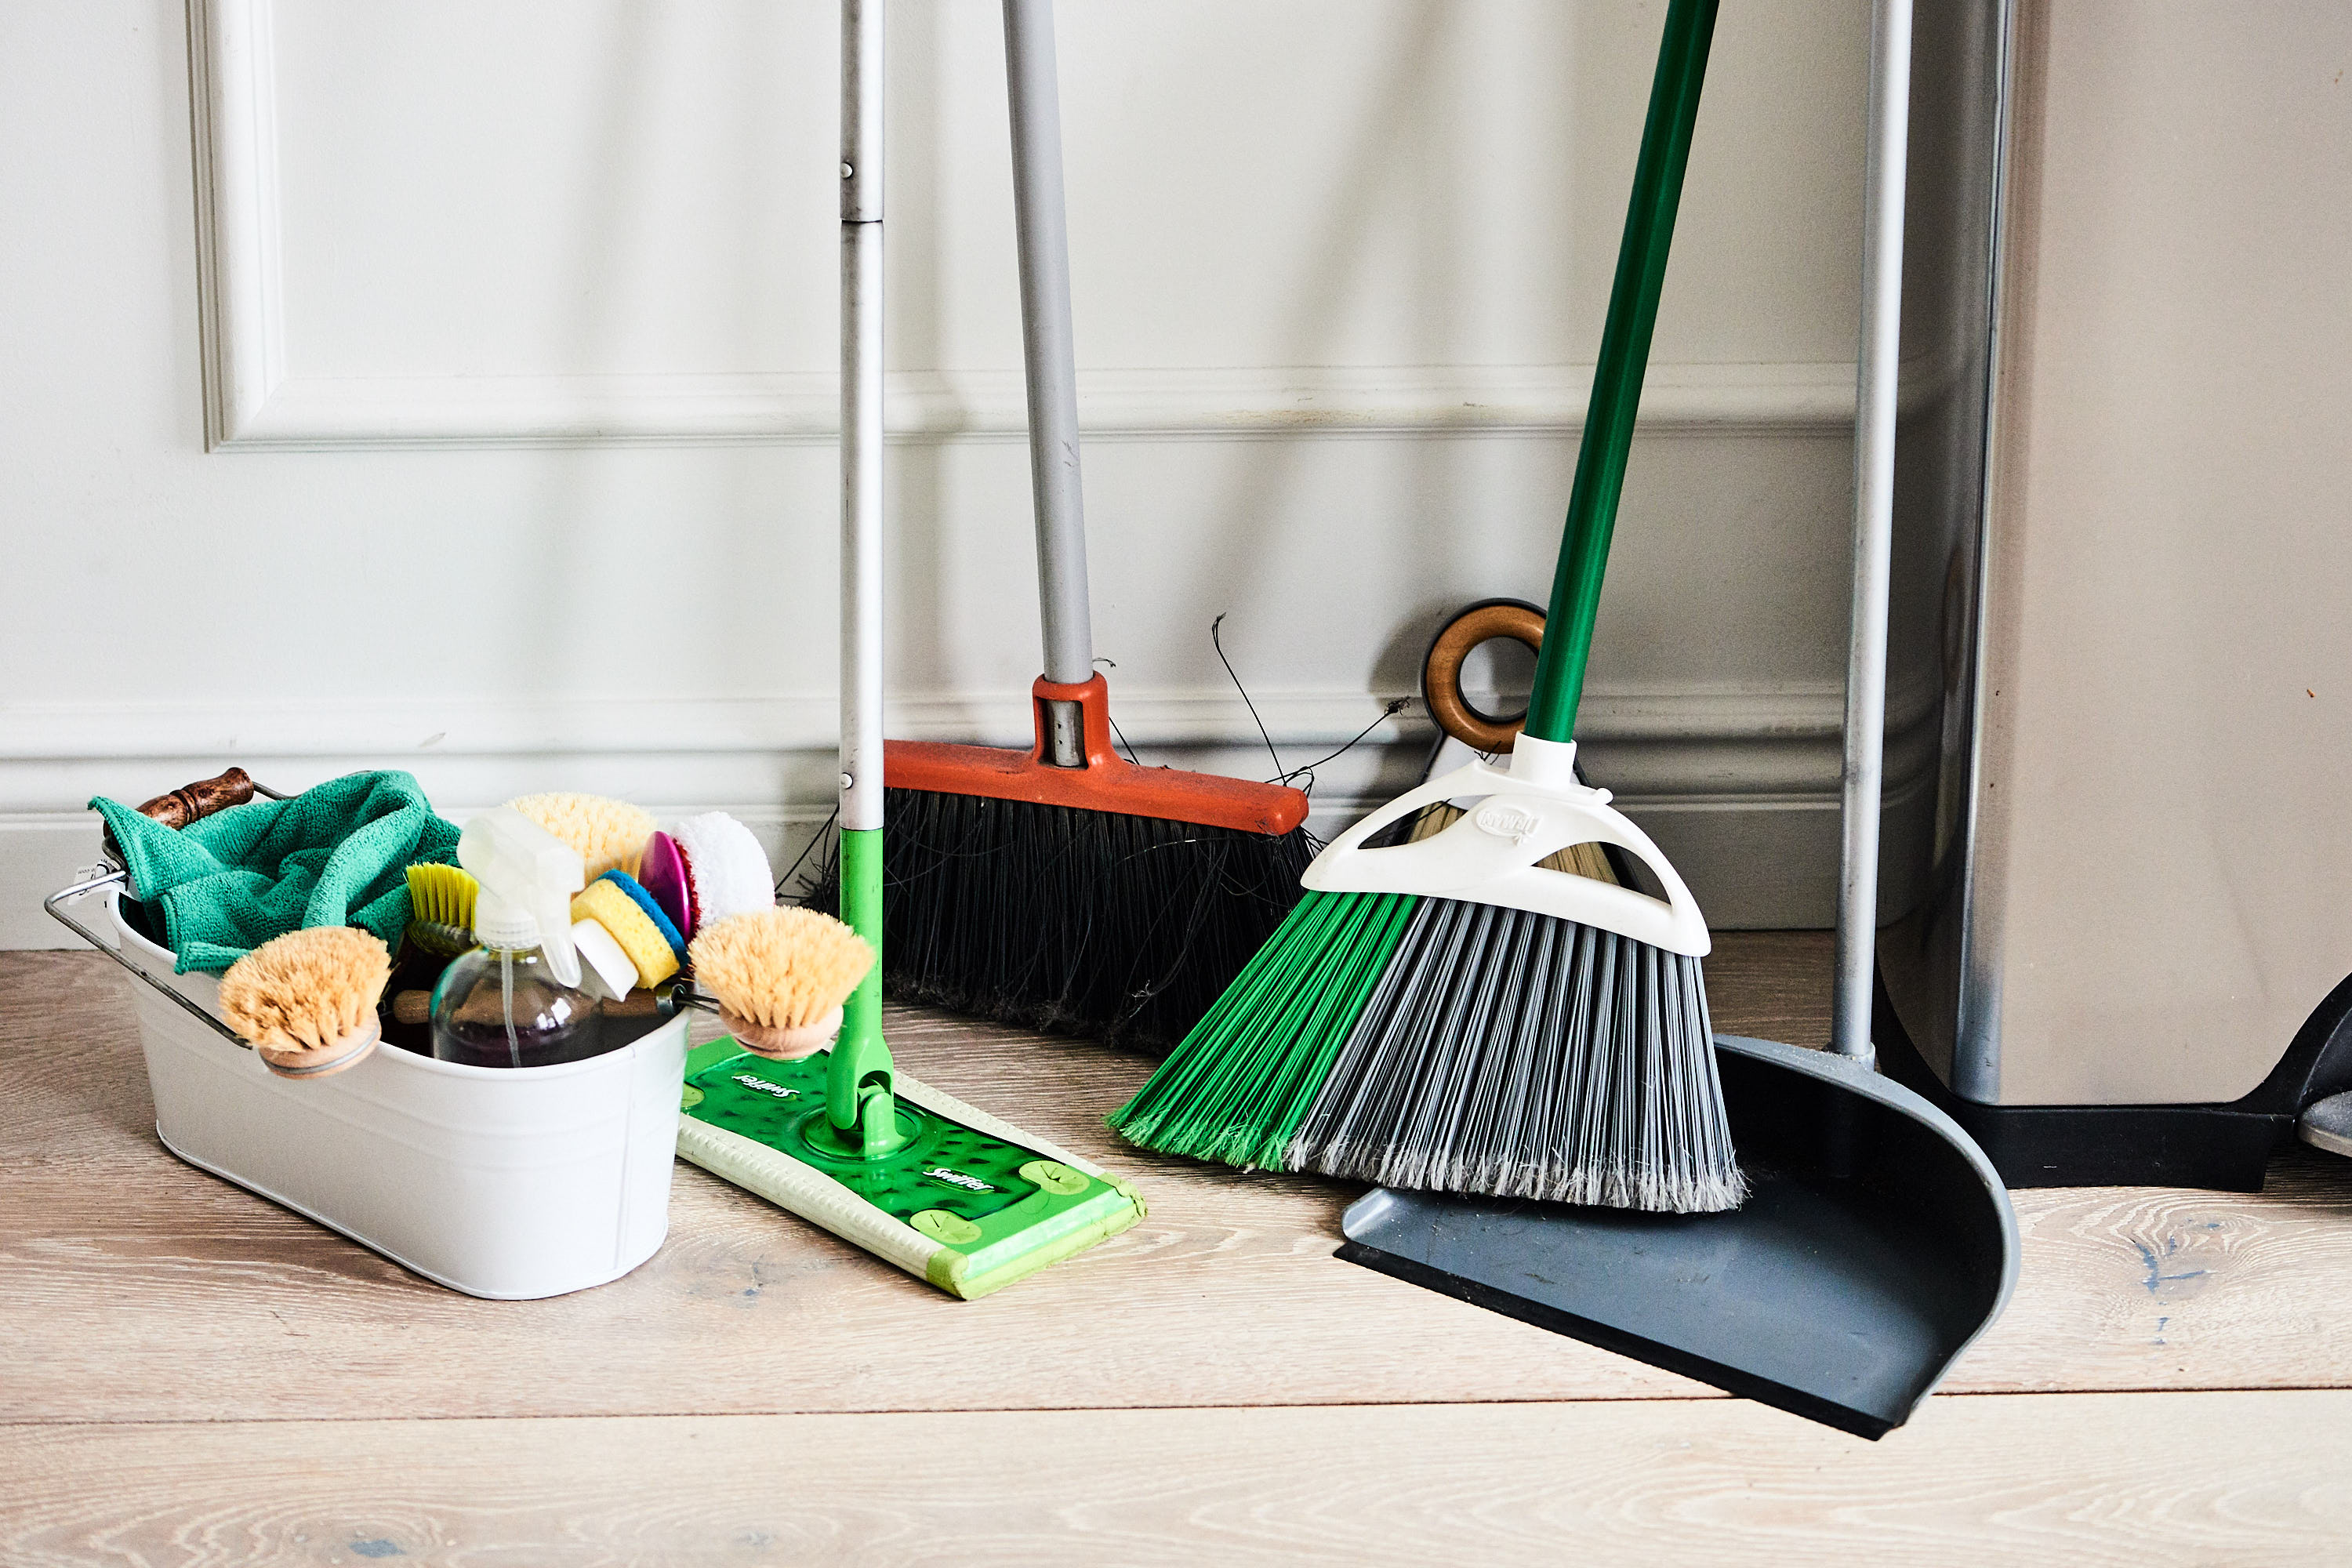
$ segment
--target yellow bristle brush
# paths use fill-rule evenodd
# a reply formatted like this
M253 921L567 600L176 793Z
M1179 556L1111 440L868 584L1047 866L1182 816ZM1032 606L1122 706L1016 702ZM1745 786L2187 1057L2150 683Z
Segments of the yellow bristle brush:
M841 1026L844 1003L877 962L874 947L841 921L802 907L780 907L730 916L701 931L689 945L695 983L718 1001L721 1020L745 1049L781 1060L805 1057L830 1045Z
M404 872L412 900L412 921L407 931L410 941L422 950L441 957L455 957L474 946L472 933L478 883L472 875L457 866L422 864L409 866Z
M634 877L639 871L643 850L657 826L654 818L641 808L623 801L584 794L551 793L517 797L507 804L581 853L584 862L584 879L591 883L608 870L620 869Z
M224 1020L256 1049L272 1073L292 1078L320 1077L342 1070L366 1058L382 1037L377 1006L390 976L390 956L383 942L371 933L349 927L322 927L285 933L251 951L231 966L222 980L218 1000Z

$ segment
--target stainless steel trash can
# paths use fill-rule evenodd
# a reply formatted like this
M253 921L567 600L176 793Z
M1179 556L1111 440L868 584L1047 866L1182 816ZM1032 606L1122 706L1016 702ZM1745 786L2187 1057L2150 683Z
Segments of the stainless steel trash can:
M2250 1190L2304 1104L2352 1080L2352 171L2334 65L2352 53L2352 9L2312 0L2241 10L2103 0L1920 0L1916 25L1895 561L1876 1030L1887 1069L1938 1100L2016 1185L2154 1182Z

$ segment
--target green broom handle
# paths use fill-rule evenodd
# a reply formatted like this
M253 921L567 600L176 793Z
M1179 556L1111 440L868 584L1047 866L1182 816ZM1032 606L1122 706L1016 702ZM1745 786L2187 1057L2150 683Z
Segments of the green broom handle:
M1571 740L1702 86L1718 0L1671 0L1665 25L1575 475L1543 641L1538 653L1525 732L1551 742Z

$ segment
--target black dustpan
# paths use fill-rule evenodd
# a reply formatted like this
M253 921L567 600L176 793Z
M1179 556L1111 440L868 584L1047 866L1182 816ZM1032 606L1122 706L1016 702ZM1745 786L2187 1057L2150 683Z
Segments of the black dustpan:
M1899 1426L2007 1302L2020 1263L2015 1217L1994 1168L1959 1127L1921 1097L1875 1073L1869 1033L1874 947L1911 0L1876 0L1874 12L1852 620L1845 731L1843 867L1832 1052L1718 1035L1716 1052L1736 1144L1755 1192L1739 1212L1678 1216L1379 1189L1348 1209L1340 1257L1868 1437Z
M1735 1136L1755 1192L1740 1210L1720 1215L1675 1215L1377 1189L1346 1211L1341 1258L1870 1438L1902 1424L1965 1347L1998 1315L2015 1280L2018 1249L2014 1218L1996 1171L1957 1125L1922 1098L1850 1058L1773 1042L1718 1036L1716 1048Z

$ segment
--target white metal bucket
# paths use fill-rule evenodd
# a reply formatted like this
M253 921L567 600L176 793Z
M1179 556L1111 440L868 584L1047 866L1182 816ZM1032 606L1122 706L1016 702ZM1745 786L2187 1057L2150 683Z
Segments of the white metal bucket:
M178 1157L317 1221L436 1283L479 1298L541 1299L610 1282L651 1257L666 1236L686 1048L683 1015L625 1047L581 1062L502 1070L446 1063L385 1044L349 1070L317 1079L289 1080L153 989L134 987L160 1140ZM173 955L128 927L111 893L108 910L121 955L156 984L172 988L216 1016L217 980L201 973L173 975Z

